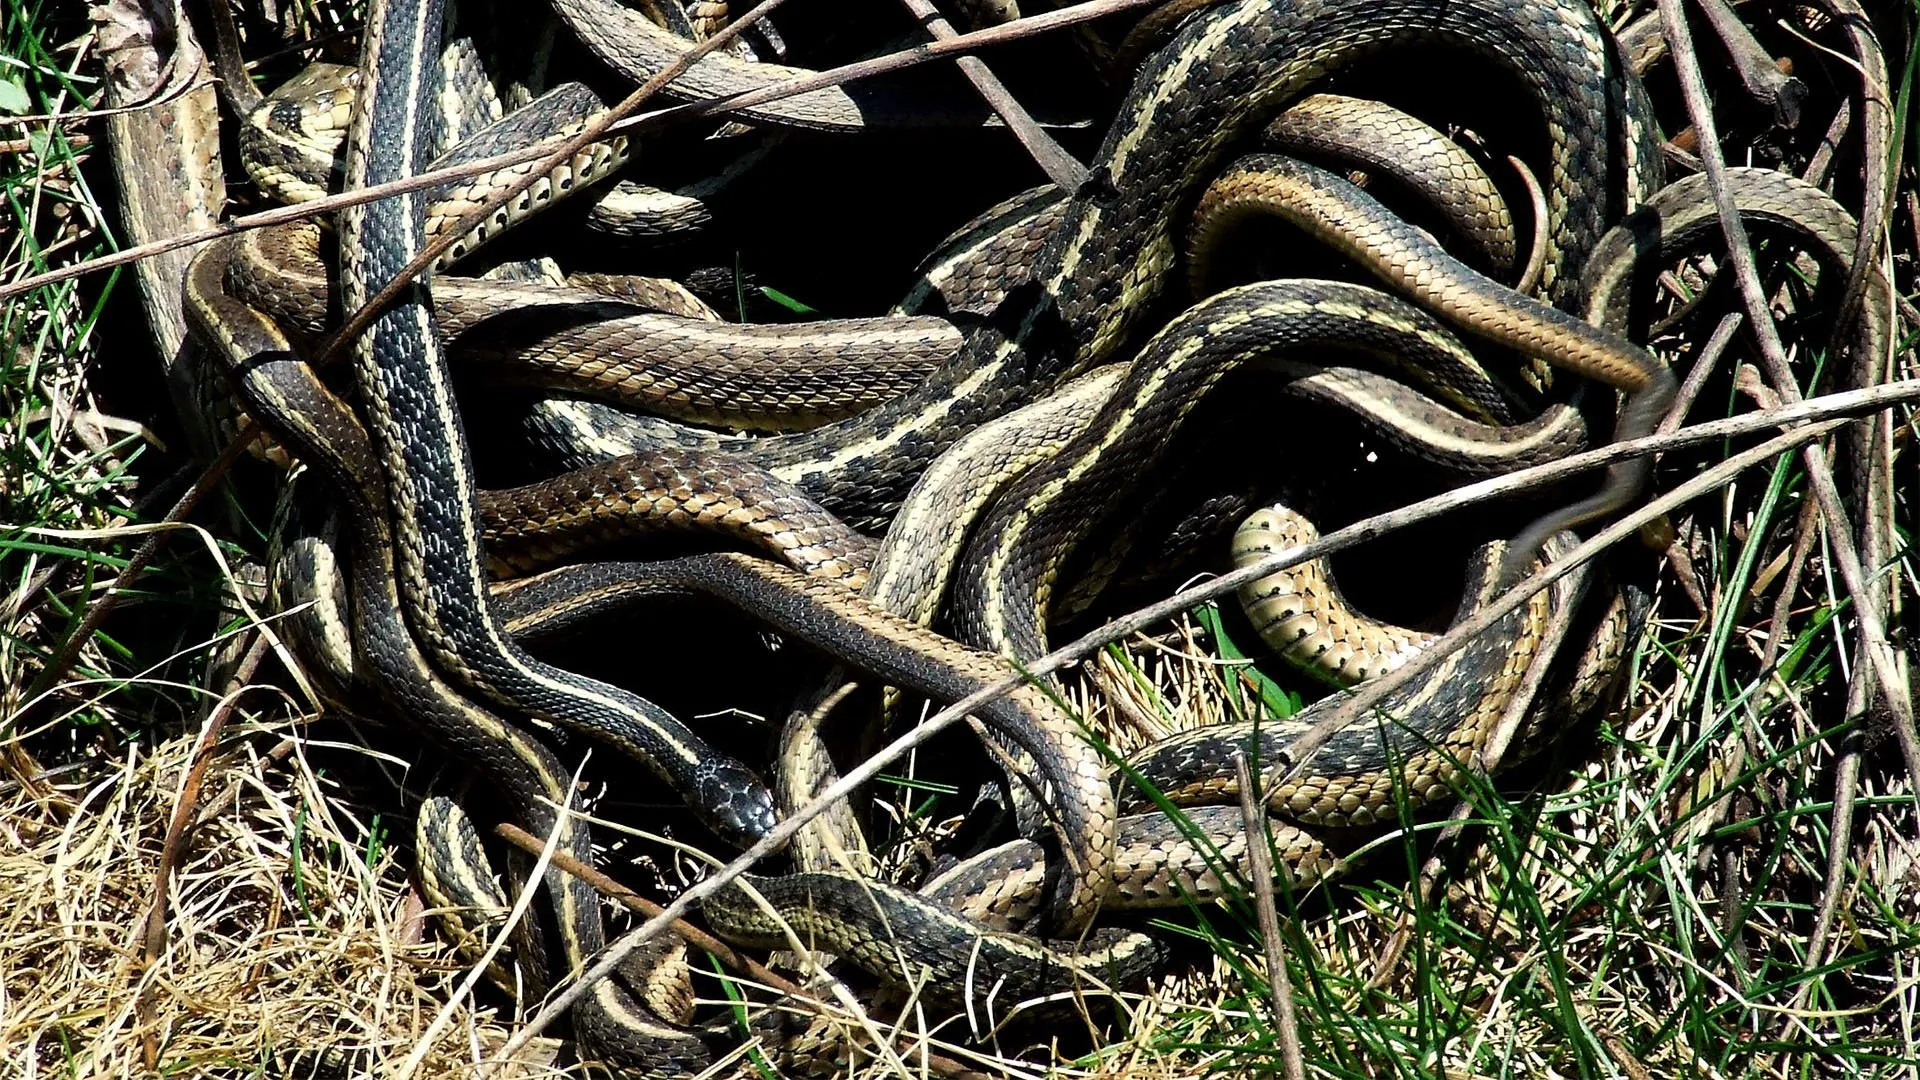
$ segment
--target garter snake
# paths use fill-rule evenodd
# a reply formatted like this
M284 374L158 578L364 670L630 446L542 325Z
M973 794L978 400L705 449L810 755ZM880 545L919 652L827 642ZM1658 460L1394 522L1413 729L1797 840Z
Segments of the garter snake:
M1078 951L1011 933L1041 914L1050 863L1043 846L1022 839L981 854L927 883L917 899L892 886L838 872L753 880L773 910L730 892L708 900L702 911L719 932L742 943L785 947L790 928L805 946L840 953L877 975L914 986L930 976L929 996L943 1001L983 990L958 978L965 966L1007 975L1014 999L1114 979L1120 986L1134 983L1158 955L1147 943L1124 937ZM1303 886L1339 868L1320 834L1301 826L1364 825L1441 797L1493 728L1543 641L1549 607L1572 602L1565 590L1543 594L1384 704L1386 735L1367 728L1333 740L1306 779L1278 790L1273 805L1286 819L1270 823L1283 875ZM868 606L838 585L744 556L726 553L644 564L584 564L505 584L498 595L502 623L515 635L546 637L657 597L703 593L716 596L864 671L951 699L992 679L996 665L987 658L955 662L957 646ZM1205 805L1234 796L1221 765L1230 751L1250 744L1265 763L1282 761L1285 747L1325 711L1319 706L1286 721L1202 728L1153 745L1131 759L1128 769L1189 810L1169 819L1133 794L1120 821L1107 905L1116 908L1173 906L1237 893L1247 869L1239 808ZM1569 680L1579 700L1590 700L1612 674L1625 633L1618 619L1580 654L1580 670ZM1462 618L1497 595L1502 544L1490 544L1475 553ZM929 683L928 670L955 670L963 682Z
M1013 291L987 327L970 332L961 356L906 401L822 434L775 439L764 460L842 505L876 513L898 499L915 466L981 420L1115 354L1132 334L1172 258L1171 220L1236 138L1326 71L1393 41L1445 38L1502 56L1522 79L1539 88L1557 144L1551 184L1570 210L1557 225L1552 247L1570 264L1591 244L1604 211L1578 212L1581 186L1609 168L1585 109L1605 115L1607 94L1586 72L1566 78L1565 54L1601 55L1590 20L1469 5L1438 18L1412 4L1356 5L1308 18L1301 12L1242 2L1201 18L1154 61L1109 139L1096 180L1072 198L1060 231L1042 254L1034 281ZM436 665L504 700L591 729L614 729L616 740L683 756L692 738L646 704L533 663L517 652L487 614L471 479L425 302L418 287L356 346L355 373L384 480L393 501L400 595L409 624ZM430 39L432 4L411 24L390 8L369 27L366 70L374 73L350 149L349 182L373 183L412 171L421 64L398 57ZM418 220L402 199L343 219L343 303L361 303L420 241ZM680 779L691 799L750 836L755 815L727 805L726 785L751 780L739 773ZM1217 52L1217 69L1248 72L1226 86L1188 81L1196 57ZM1564 296L1573 292L1564 268L1549 281ZM1570 37L1586 47L1560 49Z
M1143 67L1094 163L1089 181L1067 201L1060 225L1019 284L981 325L969 327L961 353L917 389L861 417L758 443L747 458L796 483L858 528L886 522L924 464L970 429L1113 357L1133 337L1176 261L1182 220L1222 164L1280 111L1342 68L1405 47L1451 47L1482 58L1523 86L1540 111L1551 151L1545 181L1552 212L1546 239L1545 288L1558 302L1577 300L1577 269L1617 208L1610 193L1628 186L1609 137L1621 126L1605 38L1584 4L1463 3L1437 6L1415 0L1372 0L1301 5L1242 0L1202 12Z
M1482 166L1455 141L1400 110L1367 99L1315 93L1290 107L1267 128L1262 141L1267 149L1319 162L1335 161L1411 190L1420 206L1432 208L1462 244L1469 261L1496 278L1514 271L1517 247L1513 221L1497 188Z
M1193 248L1205 250L1216 235L1252 214L1276 214L1329 243L1396 290L1481 337L1621 389L1626 398L1615 424L1616 440L1649 435L1672 401L1678 384L1664 365L1631 341L1478 275L1348 182L1314 166L1275 156L1258 155L1238 161L1215 180L1201 200ZM1546 537L1619 510L1644 487L1652 464L1642 457L1611 466L1601 491L1534 522L1511 546L1509 576L1514 578ZM1203 274L1209 260L1191 259L1195 293L1209 291Z
M1381 812L1401 790L1415 803L1451 790L1445 783L1455 762L1468 756L1500 709L1498 694L1487 692L1517 678L1529 630L1540 622L1538 610L1530 607L1458 663L1428 678L1387 707L1398 722L1336 743L1326 752L1356 768L1367 762L1413 770L1402 780L1378 776L1359 794L1336 794L1318 786L1284 790L1279 797L1289 811L1320 821L1365 821ZM927 910L894 890L840 877L816 876L769 887L778 908L814 944L847 951L877 968L899 967L903 954L884 944L897 939L911 946L905 956L937 972L952 952L934 948L940 942L964 941L1017 972L1040 970L1054 980L1101 975L1100 969L1082 973L1024 938L982 939L978 926L938 909ZM997 926L1014 925L1031 912L1032 876L1038 853L1032 848L986 855L928 885L934 899L944 902L949 895L973 898L965 914ZM1284 750L1284 741L1314 718L1311 712L1298 721L1254 731L1213 731L1175 741L1143 758L1143 772L1183 798L1225 797L1231 790L1212 783L1183 786L1174 779L1189 774L1200 745L1211 755L1237 739L1255 741L1268 760ZM1117 882L1115 902L1140 894L1154 901L1186 889L1208 896L1212 863L1183 863L1185 878L1157 867L1139 883ZM1743 206L1782 208L1826 196L1758 174L1741 185ZM714 920L745 939L770 940L778 925L730 898L709 909ZM1478 559L1478 585L1465 603L1470 606L1489 595L1491 570L1500 564L1495 548ZM667 589L706 588L716 578L711 567L674 570L683 580ZM653 566L631 574L596 570L619 590L635 591L634 582L663 571ZM1095 953L1096 962L1132 974L1119 960L1136 954ZM1319 855L1288 859L1293 872L1314 872ZM1656 197L1645 214L1676 213L1686 208ZM1494 685L1460 677L1461 670L1499 672ZM734 557L724 557L750 578L768 573ZM1123 819L1122 836L1157 819ZM587 594L569 586L556 591L572 603ZM511 630L527 628L518 613L508 616ZM551 618L552 608L531 603L541 619ZM1015 951L1003 957L992 950L1003 942ZM534 593L508 603L512 613ZM1283 826L1282 836L1312 836ZM887 934L876 937L875 924L891 927ZM982 887L982 881L1002 886L1001 892ZM576 613L604 598L583 601ZM1283 840L1283 850L1294 850L1292 840Z
M1312 769L1298 782L1268 792L1273 811L1306 824L1369 822L1396 811L1395 795L1411 806L1445 794L1454 763L1471 757L1494 718L1476 687L1496 686L1512 675L1513 664L1498 641L1482 639L1448 661L1477 677L1451 681L1435 672L1388 698L1381 711L1396 721L1376 731L1348 728L1322 747ZM1651 194L1642 207L1604 237L1584 269L1589 320L1620 334L1645 317L1641 288L1650 278L1647 268L1662 266L1700 244L1718 242L1717 216L1703 176L1691 176ZM1767 169L1729 169L1727 193L1741 215L1762 232L1780 232L1845 278L1856 222L1830 195L1797 178ZM1315 718L1315 708L1281 723L1194 732L1163 742L1130 760L1139 775L1175 801L1227 799L1236 791L1224 756L1235 743L1260 760L1273 761ZM1619 647L1617 642L1583 651L1573 683L1572 707L1580 709ZM1871 357L1886 347L1887 326L1864 317L1853 332L1853 351ZM1491 552L1483 556L1462 608L1463 613L1497 581ZM1452 718L1439 728L1425 729L1415 718L1435 712ZM1287 586L1297 589L1323 579L1308 574ZM1330 779L1342 774L1372 777L1358 784ZM1141 805L1139 795L1122 797L1123 812ZM1317 633L1312 649L1330 647L1325 633ZM1391 656L1360 661L1370 665L1391 664ZM1254 599L1268 599L1256 585ZM1406 775L1389 774L1388 763ZM1278 543L1300 542L1297 534Z
M1337 585L1317 560L1290 573L1276 574L1245 584L1237 592L1248 621L1273 653L1334 685L1346 687L1392 670L1431 641L1434 636L1369 619L1355 620ZM1270 555L1311 541L1318 535L1298 512L1280 504L1259 510L1244 521L1234 533L1231 553L1236 569L1254 563ZM1336 632L1336 627L1357 623L1350 632Z
M1239 287L1210 297L1173 320L1140 351L1124 382L1082 434L1025 474L994 506L975 531L959 567L955 621L963 638L999 654L1025 659L1046 653L1045 632L1059 571L1087 535L1115 515L1114 492L1126 490L1131 478L1152 473L1185 419L1223 377L1244 365L1285 363L1294 356L1331 349L1376 355L1418 370L1441 371L1473 364L1438 321L1370 288L1329 281L1285 280ZM1316 374L1295 364L1294 374ZM1509 449L1529 449L1524 438Z
M417 645L403 617L394 546L377 465L357 416L313 375L272 321L225 294L221 280L225 258L219 242L202 251L190 265L185 292L189 322L229 371L254 416L330 480L355 528L353 559L348 560L354 640L351 663L357 675L365 664L364 684L499 791L522 826L543 835L555 827L554 807L565 804L570 780L550 749L448 684ZM688 1034L653 1020L613 982L603 982L575 1018L583 1039L663 1061L683 1060L695 1071ZM548 877L549 897L569 968L586 963L605 941L592 888L556 871ZM591 842L581 821L566 822L563 848L581 859L591 859Z
M1349 726L1321 745L1305 775L1268 787L1267 806L1287 820L1318 826L1364 825L1392 819L1403 807L1418 807L1453 795L1453 778L1474 761L1536 653L1554 600L1545 590L1409 686L1387 697L1377 709L1382 721ZM1288 760L1286 747L1313 726L1323 708L1338 707L1338 697L1282 720L1219 725L1174 736L1132 756L1129 766L1144 784L1179 806L1234 801L1240 788L1229 755L1239 749L1262 770ZM1493 543L1475 552L1457 620L1468 617L1500 592L1505 544ZM1123 795L1122 808L1140 810L1153 804L1136 790Z
M352 561L354 658L365 661L364 680L501 791L529 829L552 827L544 808L563 799L567 778L548 750L449 686L427 661L403 621L390 530L378 498L381 481L366 433L350 410L320 383L270 321L225 294L221 280L226 254L216 245L196 260L187 291L197 330L217 345L255 415L342 490L358 534ZM530 631L521 609L530 606L545 631L563 628L574 615L606 605L607 595L702 590L724 594L804 638L834 635L847 657L932 694L955 697L1001 677L1004 666L919 628L890 626L881 613L862 613L859 599L843 584L739 556L717 555L635 566L583 564L513 583L501 594L500 613L510 634ZM1025 963L1023 988L1101 973L1126 982L1139 981L1159 957L1158 947L1140 935L1123 935L1094 950L1040 945L907 897L887 910L927 919L927 931L915 936L938 956L966 956L969 946L953 942L956 933L992 955ZM598 984L576 1026L587 1045L621 1059L634 1074L689 1075L711 1064L711 1035L664 1021L658 1003L643 1009L618 985ZM447 826L437 803L420 827L424 874L439 903L469 907L487 892L472 836ZM1062 807L1062 848L1095 875L1109 873L1097 850L1075 856L1076 846L1112 833L1111 828L1077 810L1071 787L1097 787L1102 804L1112 801L1097 759L1085 757L1078 776L1042 775L1063 794L1039 800ZM580 965L603 941L590 890L572 878L556 875L553 900L571 965ZM1048 762L1047 747L1067 741L1059 732L1040 744L1035 727L1065 723L1044 696L1029 690L982 712ZM566 846L582 858L591 849L582 828L573 829ZM822 881L817 887L845 896L850 884Z
M772 800L750 769L714 751L666 711L635 694L530 658L499 631L488 604L470 452L454 405L447 365L424 286L416 282L351 345L353 382L388 493L402 606L419 645L439 669L473 691L511 707L608 742L653 768L726 839L748 843L772 826ZM347 189L413 176L425 163L430 124L430 57L438 53L442 0L403 0L370 6L360 68L370 75L360 94L347 146ZM339 215L341 302L350 311L367 303L424 244L424 198L406 196L350 207Z
M434 313L458 366L479 371L491 381L572 391L685 421L759 430L791 430L842 418L901 394L922 380L959 346L959 335L947 321L929 317L890 317L772 325L720 323L709 309L675 282L630 276L578 275L566 286L473 279L447 275L435 282ZM327 330L330 291L318 227L303 222L246 233L229 264L229 287L291 331L315 341Z

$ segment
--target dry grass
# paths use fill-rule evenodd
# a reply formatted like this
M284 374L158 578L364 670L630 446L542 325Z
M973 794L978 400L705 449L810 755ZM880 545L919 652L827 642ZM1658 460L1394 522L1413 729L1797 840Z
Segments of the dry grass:
M154 1070L188 1076L370 1074L407 1056L463 970L435 940L420 934L421 913L379 817L315 770L295 723L262 719L229 727L200 792L168 894L165 949L149 964L141 946L166 830L197 741L192 735L129 748L110 770L76 769L33 785L9 785L0 879L9 902L0 922L7 1010L1 1042L26 1073L54 1076L134 1076ZM428 1057L427 1075L447 1075L471 1045L492 1046L505 1038L497 1016L461 1008Z
M1431 893L1412 885L1438 823L1376 838L1347 880L1281 900L1310 1069L1328 1076L1897 1076L1920 1070L1920 883L1912 793L1882 718L1848 721L1844 600L1818 541L1786 624L1769 624L1794 546L1804 485L1791 465L1749 477L1682 528L1708 610L1699 612L1669 574L1635 654L1631 693L1593 729L1552 747L1499 788L1471 792L1476 828L1451 847ZM264 633L232 600L258 592L243 556L259 550L255 517L208 512L218 543L177 537L148 587L86 650L51 704L0 734L0 1076L389 1076L420 1052L420 1076L450 1076L505 1038L502 997L482 989L480 1011L462 1004L427 1048L418 1044L465 971L422 921L393 832L415 764L391 736L318 717L273 659L256 678L235 681L235 663ZM153 517L180 485L132 411L109 352L135 348L133 334L102 337L105 286L46 288L2 315L0 471L0 713L18 719L21 692L128 552L127 520ZM1191 964L1135 1000L1103 1051L1052 1062L1065 1075L1171 1076L1273 1069L1279 1051L1252 912L1236 905L1173 916L1169 932L1198 941ZM1215 658L1211 631L1192 620L1108 657L1072 699L1117 746L1227 716L1259 693ZM0 150L0 182L10 199L0 232L0 276L7 280L104 250L96 163L83 139ZM85 26L68 10L3 0L0 79L23 78L37 112L76 112L92 100ZM1863 751L1833 943L1823 957L1805 953L1827 871L1836 754ZM205 762L166 891L165 937L149 957L144 936L166 836L214 702L238 702ZM991 1071L1035 1075L1035 1059L946 1046L943 1052ZM1898 279L1906 283L1916 251L1912 235L1894 237ZM1783 630L1785 660L1768 667L1768 629ZM1914 574L1903 560L1893 572L1909 597ZM1911 498L1912 462L1901 461L1902 500Z

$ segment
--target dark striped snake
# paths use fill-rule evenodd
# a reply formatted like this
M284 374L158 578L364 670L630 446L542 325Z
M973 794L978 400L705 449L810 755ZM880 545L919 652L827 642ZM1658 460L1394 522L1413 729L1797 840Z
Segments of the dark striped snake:
M811 430L719 445L612 464L520 492L478 492L437 326L531 295L517 285L415 284L353 344L351 408L294 358L299 348L228 271L251 262L323 314L327 296L307 247L298 261L226 240L195 260L188 291L196 330L226 356L248 408L300 458L329 475L353 527L351 691L379 693L504 792L529 830L550 828L570 782L552 754L512 716L533 716L607 742L652 768L725 839L750 840L772 824L773 800L751 769L719 754L648 699L534 659L518 642L659 595L715 595L881 679L947 700L973 691L1041 653L1061 570L1122 480L1148 473L1187 409L1235 364L1287 365L1274 341L1418 352L1404 362L1429 372L1472 361L1432 315L1354 285L1281 281L1216 292L1142 344L1148 312L1170 292L1190 212L1203 209L1197 244L1248 214L1274 214L1343 251L1416 304L1476 333L1625 392L1616 438L1647 432L1671 398L1672 376L1621 335L1631 253L1602 232L1626 207L1651 196L1607 134L1624 124L1601 33L1583 6L1334 2L1314 10L1243 0L1200 13L1143 66L1081 191L1012 205L955 249L1027 253L1026 278L953 286L993 313L914 352L927 375L806 417ZM1109 932L1056 948L1010 930L1078 936L1103 908L1228 893L1242 854L1224 810L1196 805L1187 825L1221 841L1206 859L1162 816L1135 790L1115 792L1108 766L1036 687L983 710L1026 799L1025 848L996 851L946 872L920 895L832 871L753 881L771 908L727 892L705 907L707 921L745 943L785 945L789 931L877 971L929 975L951 998L986 992L952 958L974 949L1020 998L1078 986L1137 984L1160 959L1151 938ZM1590 323L1486 280L1328 173L1282 159L1234 160L1250 141L1330 73L1400 46L1440 43L1474 52L1529 89L1549 133L1543 294L1561 305L1588 305ZM1392 722L1352 727L1326 746L1305 775L1267 792L1284 871L1303 884L1336 865L1316 828L1387 820L1402 809L1449 796L1525 669L1556 598L1546 594L1386 703ZM346 156L349 188L405 177L427 164L437 122L426 108L439 29L438 0L373 3ZM1487 470L1567 446L1575 413L1513 425L1496 393L1456 388L1453 415L1421 394L1396 399L1377 373L1316 365L1293 369L1301 395L1361 405L1384 430L1499 458ZM630 503L633 490L705 491L755 544L788 553L789 568L739 554L563 567L492 592L487 573L534 569L610 527L595 501ZM1235 746L1273 761L1316 714L1282 723L1182 735L1129 758L1128 771L1181 804L1233 797L1220 761ZM611 984L576 1019L583 1045L638 1074L698 1071L706 1043ZM427 239L426 197L381 200L338 215L338 301L349 310L366 301ZM1598 494L1477 555L1461 611L1474 611L1560 530L1614 510L1639 493L1645 469L1618 468ZM548 882L567 964L582 964L603 940L590 895L556 875ZM713 326L744 358L821 339ZM949 590L976 652L925 629ZM1488 225L1472 243L1488 270L1513 266L1515 242ZM877 560L827 510L861 526L898 518ZM644 318L629 301L577 288L556 301ZM1805 192L1755 178L1749 202L1790 204ZM950 259L926 276L963 281L983 260ZM694 421L734 423L723 393ZM433 864L474 876L472 851ZM588 858L585 829L570 830L567 846ZM1297 612L1270 620L1301 638ZM572 354L584 339L542 334ZM1838 217L1811 230L1850 236ZM1003 225L1051 215L1026 234ZM817 533L789 527L815 511ZM976 468L1001 478L981 490Z

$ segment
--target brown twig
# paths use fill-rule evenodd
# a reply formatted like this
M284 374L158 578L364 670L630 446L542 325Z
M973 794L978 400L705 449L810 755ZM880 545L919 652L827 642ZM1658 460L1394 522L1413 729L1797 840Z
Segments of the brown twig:
M1734 312L1722 317L1677 389L1674 402L1655 430L1661 434L1678 429L1744 320L1741 314Z
M823 1005L806 990L688 922L675 919L668 928L692 945L713 954L721 963L773 989ZM633 891L606 873L580 861L564 851L556 850L551 860L554 866L588 884L603 896L644 917L653 918L663 912L661 906ZM496 835L526 852L537 855L544 845L542 839L509 822L500 822L493 827Z
M981 58L963 55L954 62L986 103L1001 119L1047 177L1064 191L1074 191L1086 177L1087 169L1063 149L1030 115ZM936 40L951 40L959 34L929 0L901 0Z
M1823 874L1820 899L1802 963L1802 971L1811 971L1823 965L1829 937L1854 864L1852 843L1854 810L1857 803L1862 754L1860 733L1856 728L1843 739L1835 765L1833 805L1828 824L1828 852ZM1815 987L1815 980L1810 978L1795 992L1796 1009L1804 1005ZM1849 700L1848 719L1857 721L1864 711L1864 701Z
M47 143L44 137L39 139L29 138L10 140L0 140L0 154L19 154L38 151ZM62 133L66 148L79 149L91 146L93 141L89 134L79 131L70 131Z
M1655 428L1655 432L1669 432L1679 427L1716 367L1721 357L1744 321L1744 317L1735 311L1722 317L1681 382L1668 413ZM1704 618L1710 608L1683 536L1667 547L1667 557L1682 588Z
M1760 667L1763 672L1771 669L1780 647L1788 632L1788 623L1808 558L1812 551L1817 534L1817 505L1810 501L1803 505L1796 521L1794 541L1786 576L1781 585L1770 616L1768 633L1760 657Z
M1249 874L1253 887L1257 920L1264 948L1284 1075L1290 1080L1304 1080L1304 1065L1290 979L1286 964L1273 887L1274 874L1263 794L1254 782L1245 753L1236 749L1232 756L1240 788L1240 805L1247 844Z
M1772 110L1774 126L1785 131L1799 127L1801 110L1810 92L1804 83L1780 69L1775 60L1754 38L1751 32L1726 0L1698 0L1701 9L1715 33L1726 47L1744 89L1753 101Z
M166 831L159 861L155 869L150 900L136 936L142 973L160 959L167 942L167 912L172 872L182 858L187 828L193 819L206 774L225 724L242 692L246 690L266 652L267 637L257 634L234 674L235 689L224 697L210 713L194 752ZM149 1022L151 1001L144 993L137 998L136 1010L142 1019L143 1052L149 1069L156 1068L159 1055L156 1026Z
M1802 179L1817 186L1824 186L1829 171L1851 124L1851 102L1842 99L1824 135L1809 158L1808 164L1802 174Z
M1891 217L1894 180L1899 176L1905 141L1892 138L1894 116L1885 61L1868 16L1856 0L1816 0L1836 21L1854 49L1854 68L1860 75L1862 204L1852 265L1834 313L1836 334L1852 322L1860 304L1870 302L1865 290L1880 254Z

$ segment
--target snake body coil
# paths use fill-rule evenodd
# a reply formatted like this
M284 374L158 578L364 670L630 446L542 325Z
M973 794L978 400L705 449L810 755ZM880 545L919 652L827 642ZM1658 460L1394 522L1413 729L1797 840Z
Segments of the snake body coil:
M1551 151L1546 184L1553 213L1547 239L1546 287L1555 299L1575 299L1574 273L1614 212L1606 194L1621 169L1608 145L1613 115L1606 42L1591 13L1581 4L1509 5L1484 0L1436 6L1415 0L1380 0L1303 4L1242 0L1201 13L1142 69L1082 187L1070 200L1052 239L1033 261L1030 281L1013 289L986 324L970 329L961 354L917 389L863 417L766 441L748 454L749 459L798 484L858 528L885 522L926 463L969 430L1114 356L1128 342L1176 264L1183 216L1231 154L1279 112L1336 71L1399 48L1452 48L1483 57L1521 84L1539 104Z
M712 751L678 721L639 696L532 660L497 630L488 607L471 463L425 288L416 282L352 344L356 387L391 500L401 595L411 626L427 654L462 681L505 704L608 740L661 772L725 837L748 842L772 825L771 798L750 771ZM366 186L412 175L423 162L423 141L428 132L426 58L435 51L441 16L439 0L412 0L372 6L361 67L374 75L362 92L348 144L347 186ZM406 196L348 208L339 218L342 302L350 311L367 303L424 244L422 208L418 197Z
M948 307L980 316L942 339L931 375L882 406L807 432L736 441L692 435L776 476L769 499L812 498L861 527L885 524L943 449L1079 377L1074 425L1099 401L1100 415L1067 447L1029 453L1034 472L996 498L960 498L962 523L939 530L911 503L899 532L955 553L973 516L988 512L966 551L960 620L980 642L1023 660L1040 654L1055 576L1121 474L1146 470L1191 404L1229 368L1291 344L1410 345L1438 363L1461 359L1458 345L1428 317L1358 286L1280 282L1215 295L1150 340L1133 366L1087 374L1127 359L1175 278L1186 224L1221 170L1289 106L1323 88L1328 78L1404 48L1443 48L1485 57L1539 102L1548 196L1543 291L1563 306L1580 301L1579 269L1631 186L1609 138L1623 123L1603 34L1578 0L1522 6L1479 0L1437 6L1422 0L1234 1L1199 14L1142 68L1083 185L1071 193L1035 194L1001 207L953 246L1028 270L976 284L959 270L909 300L934 309L948 286L971 297ZM745 843L772 826L772 802L759 780L643 697L532 659L514 635L580 618L621 597L697 590L720 596L891 681L950 699L1005 677L1006 665L925 630L944 578L883 559L879 598L911 619L877 610L842 584L729 554L643 566L568 567L490 595L481 545L485 499L476 487L428 286L413 283L352 344L354 390L366 431L317 394L294 400L295 374L263 364L251 404L351 491L361 539L353 570L359 622L375 655L370 678L502 786L531 827L568 791L559 763L491 709L525 713L607 741L650 765L725 838ZM785 926L737 891L709 901L707 919L745 941L785 945L787 928L878 971L906 968L952 997L1039 994L1142 979L1160 952L1141 935L1098 936L1093 947L1050 945L1003 931L1032 917L1061 935L1082 932L1105 902L1216 885L1218 867L1175 857L1156 816L1121 820L1106 763L1036 687L983 709L1025 782L1024 847L933 883L934 896L984 872L1022 881L963 914L874 881L818 874L754 881ZM1550 602L1544 595L1383 706L1396 719L1338 734L1272 805L1302 824L1365 823L1442 796L1482 744L1538 645ZM1360 226L1362 262L1420 302L1635 394L1619 430L1632 435L1658 411L1665 372L1632 346L1446 265L1390 223L1353 215L1330 215ZM439 122L428 108L442 0L374 0L346 157L350 189L408 177L425 164ZM428 239L423 195L384 200L341 213L338 300L349 311L368 303ZM1276 762L1317 713L1292 722L1175 737L1134 762L1147 781L1183 801L1231 796L1218 764L1233 747ZM648 1013L617 988L597 987L579 1021L584 1041L647 1072L703 1068L693 1035ZM629 502L668 457L573 476L565 510L518 492L491 495L496 537L532 517L544 528L594 522L589 504ZM1307 166L1262 160L1228 169L1229 178L1279 177L1291 206L1327 206L1343 183ZM557 879L552 885L569 964L582 963L602 942L590 898ZM846 532L826 541L780 540L798 564L858 583L857 541ZM1323 398L1384 399L1365 379L1317 370L1294 373ZM770 114L781 122L841 126L836 95L822 95ZM1324 867L1318 840L1290 825L1287 869L1304 882ZM1482 553L1462 611L1484 605L1499 582L1499 548ZM1116 856L1116 833L1162 857L1142 885ZM208 256L195 288L212 304L228 285L217 268L232 246ZM565 0L574 21L616 19L599 0ZM1645 474L1620 474L1604 494L1607 509L1632 495ZM1513 246L1489 226L1479 245L1495 266ZM264 334L234 355L290 351ZM759 519L735 524L763 536L781 528ZM567 843L587 855L583 829ZM1532 559L1531 538L1510 557Z

